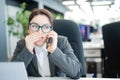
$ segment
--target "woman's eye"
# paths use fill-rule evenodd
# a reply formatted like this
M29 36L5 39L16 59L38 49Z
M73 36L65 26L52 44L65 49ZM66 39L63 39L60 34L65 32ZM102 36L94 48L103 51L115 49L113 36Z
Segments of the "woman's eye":
M48 28L47 29L51 27L47 26L44 28Z
M32 25L32 28L38 28L38 26L34 25Z

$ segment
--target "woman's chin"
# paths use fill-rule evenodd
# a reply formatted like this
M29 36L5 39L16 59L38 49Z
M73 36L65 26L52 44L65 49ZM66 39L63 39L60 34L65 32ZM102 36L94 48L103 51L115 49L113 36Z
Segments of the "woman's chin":
M41 46L43 43L40 42L42 41L39 41L35 42L36 47L37 46Z

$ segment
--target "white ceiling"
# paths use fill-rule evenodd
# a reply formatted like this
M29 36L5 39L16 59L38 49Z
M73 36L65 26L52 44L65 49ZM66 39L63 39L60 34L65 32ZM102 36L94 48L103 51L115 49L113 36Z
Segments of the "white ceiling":
M67 0L63 0L63 5L64 5L71 11L68 11L67 16L68 14L72 15L67 17L75 18L79 20L82 19L87 19L85 18L90 19L99 19L103 18L101 19L108 18L113 18L120 17L120 0ZM71 1L68 5L64 3L66 1L68 1L66 2ZM103 2L102 3L102 4L99 3ZM109 3L104 3L107 2Z

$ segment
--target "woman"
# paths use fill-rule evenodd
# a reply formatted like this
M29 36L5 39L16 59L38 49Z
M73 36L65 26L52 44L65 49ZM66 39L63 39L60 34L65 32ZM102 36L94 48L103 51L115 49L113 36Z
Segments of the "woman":
M25 39L18 41L17 44L12 61L23 61L25 64L27 71L28 75L31 76L39 76L44 77L49 76L47 77L54 76L65 76L73 78L79 78L81 74L82 68L81 64L80 63L76 57L73 52L73 50L70 45L66 37L62 36L58 36L58 35L52 28L52 15L48 10L44 9L37 9L33 10L29 17L29 21L28 32L29 33L25 38Z

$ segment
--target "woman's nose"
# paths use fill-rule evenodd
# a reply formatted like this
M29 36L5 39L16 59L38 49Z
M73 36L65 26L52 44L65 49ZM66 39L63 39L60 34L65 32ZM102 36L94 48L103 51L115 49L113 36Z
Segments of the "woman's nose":
M38 34L39 32L42 36L43 33L41 29L39 29Z

